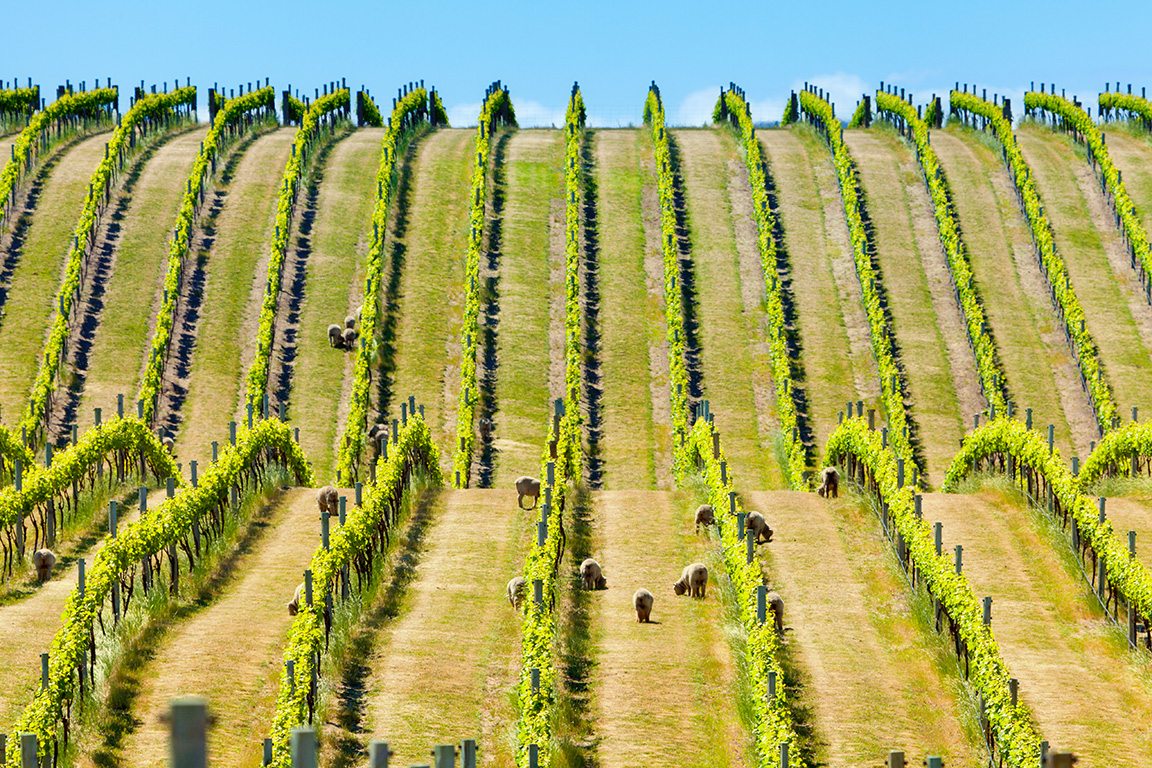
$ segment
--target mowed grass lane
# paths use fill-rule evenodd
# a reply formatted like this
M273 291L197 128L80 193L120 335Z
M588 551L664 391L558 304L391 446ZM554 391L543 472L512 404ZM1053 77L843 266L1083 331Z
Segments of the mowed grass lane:
M334 472L334 459L348 410L354 354L330 347L326 328L332 323L343 325L345 316L358 314L362 302L367 252L372 236L372 218L376 197L376 173L385 129L360 129L337 144L326 165L316 213L297 338L289 418L300 427L300 442L318 480L326 483Z
M1152 231L1152 135L1140 128L1114 125L1104 125L1101 129L1105 134L1107 148L1112 161L1121 173L1124 186L1146 231Z
M745 166L737 153L735 141L730 132L715 130L677 130L672 135L679 150L694 273L697 315L701 330L703 389L723 438L728 462L746 486L754 488L780 488L785 483L773 447L777 440L778 424L775 419L775 395L766 343L766 326L763 314L764 280L754 236L737 237L738 230L750 220L740 216L732 191L750 200ZM755 271L742 269L743 262L756 264Z
M997 346L998 357L1019 414L1031 407L1035 425L1055 425L1056 444L1064 455L1087 455L1090 443L1098 437L1089 401L1080 385L1075 364L1055 314L1035 257L1026 219L1020 209L1000 154L981 133L954 125L947 130L933 132L933 147L945 172L960 223L964 244Z
M1017 131L1020 146L1036 177L1036 185L1055 232L1056 246L1067 265L1073 287L1086 315L1087 328L1098 345L1106 379L1111 386L1120 414L1127 416L1132 405L1146 408L1152 406L1149 395L1152 390L1152 337L1145 333L1152 324L1152 312L1136 282L1112 219L1104 214L1103 201L1086 162L1068 139L1041 125L1023 125Z
M208 129L202 128L177 137L159 147L142 171L126 215L120 223L121 234L113 256L114 260L90 357L83 398L77 416L78 427L82 433L94 424L93 407L102 407L105 414L115 413L116 395L122 393L130 405L139 391L140 378L148 361L150 339L162 298L172 229L185 189L185 183Z
M456 416L460 386L461 346L460 334L463 316L465 259L468 244L470 180L475 158L473 130L445 128L419 141L412 164L413 191L410 221L404 238L387 247L391 270L400 269L398 307L386 308L385 312L396 312L399 318L394 343L394 369L391 382L391 409L386 417L399 418L399 399L415 396L417 403L425 405L425 418L441 454L441 469L449 473L456 441ZM398 244L403 248L397 260L392 257ZM397 278L391 273L384 285Z
M879 390L878 375L867 337L867 328L851 258L850 244L834 169L825 145L807 126L799 126L790 130L757 131L776 188L778 217L783 233L783 242L777 244L789 263L795 328L800 341L808 421L818 455L837 423L837 413L845 410L847 401L865 400L873 405Z
M944 552L952 552L956 544L963 545L962 568L978 598L992 596L992 630L1012 676L1020 680L1020 700L1032 710L1040 735L1055 748L1076 752L1080 766L1141 765L1152 759L1152 693L1147 684L1146 660L1130 653L1122 631L1107 623L1082 579L1062 532L1038 512L1026 509L1000 489L992 486L975 495L924 494L924 520L943 523Z
M960 708L966 697L947 642L936 635L924 617L924 604L917 606L870 509L851 498L824 500L811 493L751 493L744 499L750 508L762 512L776 531L772 542L758 547L770 584L783 598L786 652L800 669L800 707L810 708L819 765L841 766L878 764L895 744L911 755L943 755L946 765L977 765L980 748L974 710Z
M274 231L278 191L296 130L284 128L256 140L243 156L229 187L224 208L218 217L214 241L207 255L206 275L199 328L192 357L190 382L183 410L183 421L176 439L176 452L183 462L196 458L203 467L211 460L211 441L225 442L229 439L228 424L234 419L241 423L243 411L241 404L248 361L253 357L259 308L266 281L269 250Z
M495 487L508 487L519 475L537 475L551 411L549 376L551 354L549 309L553 291L564 292L563 283L553 286L550 282L550 242L553 226L565 227L562 214L556 222L551 215L556 200L563 206L564 133L559 131L531 130L516 132L508 143L504 169L506 188L503 215L503 235L499 268L499 323L497 333L497 370L495 392Z
M88 191L89 180L102 158L109 134L101 134L82 141L65 153L45 184L13 274L7 300L0 316L0 408L6 424L15 425L28 404L28 397L38 371L50 320L54 310L54 297L61 284L66 256L72 242L73 233Z
M964 430L964 420L985 407L961 318L951 291L934 216L913 153L894 132L880 129L872 131L854 130L845 132L845 141L859 169L873 231L873 245L887 299L893 331L907 383L906 397L913 421L917 424L930 482L941 482Z
M603 427L601 454L604 460L604 487L610 489L654 489L661 474L657 469L662 460L658 445L667 453L670 443L669 429L657 427L655 418L656 402L666 406L669 398L663 292L662 272L659 247L649 245L645 229L645 185L651 183L642 160L653 152L651 140L642 130L596 130L591 137L597 187L596 207L599 229L600 312Z

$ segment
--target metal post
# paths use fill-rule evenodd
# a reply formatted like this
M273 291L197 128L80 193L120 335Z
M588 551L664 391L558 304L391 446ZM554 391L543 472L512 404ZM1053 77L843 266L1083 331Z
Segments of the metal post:
M461 754L461 768L476 768L477 748L475 739L466 739L462 741L460 750Z
M271 738L265 738L263 741L263 750L262 765L267 766L271 764L273 757L273 744Z
M1010 678L1009 682L1010 696L1010 702L1013 707L1017 706L1018 700L1019 681L1015 678Z
M317 747L315 730L310 727L298 727L292 729L290 737L291 763L292 768L316 768L316 747Z
M35 733L20 733L20 746L21 768L38 768L37 751L37 738Z
M170 767L175 768L207 768L207 732L208 720L206 699L199 696L184 696L171 701L170 728Z
M983 622L984 626L990 626L992 618L992 614L991 609L993 600L991 596L985 596L983 599Z
M957 575L960 575L962 572L962 545L955 545L955 567Z
M936 555L941 557L942 553L942 528L943 526L941 522L936 522L934 525L934 536Z
M381 740L371 740L368 747L369 768L389 768L389 760L392 754L389 749L388 742Z

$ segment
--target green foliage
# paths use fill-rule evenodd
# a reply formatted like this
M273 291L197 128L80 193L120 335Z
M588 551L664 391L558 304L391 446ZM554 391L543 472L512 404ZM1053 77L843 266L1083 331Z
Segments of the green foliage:
M438 91L432 90L430 96L430 108L429 108L431 120L435 125L449 127L449 119Z
M1103 372L1096 345L1091 335L1082 324L1086 316L1072 288L1067 267L1056 250L1054 233L1036 189L1032 175L1016 140L1010 120L1004 117L1002 108L975 95L953 90L951 94L951 107L954 112L968 112L986 119L1002 146L1006 163L1022 203L1042 269L1049 283L1054 301L1059 307L1059 315L1062 320L1101 431L1109 429L1118 410Z
M50 754L57 735L57 726L71 709L77 694L77 666L89 650L97 618L116 581L144 558L155 555L187 536L193 524L205 521L213 511L228 506L231 489L272 463L284 465L301 484L312 484L311 471L299 446L292 440L290 428L282 422L271 420L259 423L253 430L241 429L236 446L226 445L218 460L200 477L198 487L188 488L145 514L136 522L125 527L116 538L108 538L95 557L86 577L86 588L82 596L77 588L69 595L61 620L61 627L51 644L48 686L39 690L13 726L13 732L37 734L41 757ZM20 768L19 750L10 750L6 763L9 768ZM114 424L132 424L128 419ZM139 421L137 429L147 430Z
M276 228L269 257L267 280L258 325L255 356L247 374L246 401L255 414L261 412L268 379L270 361L274 343L274 323L281 286L282 270L287 251L291 223L301 179L311 150L323 130L321 117L342 111L346 116L349 105L349 90L343 87L317 100L308 107L294 138L292 154L285 168L278 198L275 224Z
M365 298L359 319L361 342L357 350L353 377L350 409L339 451L337 466L341 476L354 483L358 476L366 435L371 384L372 361L380 341L382 310L380 303L385 267L384 248L394 177L397 167L397 152L403 136L415 129L414 117L424 114L427 94L423 88L416 88L399 100L392 114L391 123L382 142L379 168L377 174L377 196L373 214L373 233L366 264Z
M1134 116L1141 118L1146 125L1152 121L1152 102L1143 97L1115 92L1107 92L1099 94L1099 106L1101 113L1105 115L1123 110Z
M889 522L904 539L910 560L931 595L940 602L968 653L969 679L985 702L985 709L1002 758L1007 766L1035 766L1039 753L1039 739L1027 708L1022 702L1012 706L1009 685L1011 676L990 627L984 625L982 607L966 577L957 573L952 559L936 552L930 522L915 515L913 487L898 485L897 457L889 448L883 448L880 432L869 430L865 419L855 418L844 422L831 435L826 447L825 464L846 466L846 479L861 481L868 492L876 496L887 512ZM945 489L955 482L955 462L948 474ZM979 442L973 435L966 440L966 448ZM998 418L997 424L1009 421Z
M481 283L479 268L485 217L487 174L493 134L500 124L515 126L515 118L508 92L495 82L487 91L480 113L475 141L477 159L472 173L470 204L470 229L465 268L465 300L461 333L461 389L458 402L457 437L453 460L453 468L458 477L458 487L468 487L475 440L474 422L479 390L476 375L476 359L480 336L479 319L481 300Z
M877 90L876 105L878 113L889 115L904 121L908 126L933 205L940 240L944 250L959 304L964 316L967 333L975 358L977 370L982 390L987 400L996 413L1005 413L1007 402L1006 377L998 361L996 347L960 233L959 220L952 204L945 176L930 141L928 122L919 118L914 106L896 96Z
M308 110L306 103L295 97L290 93L285 93L283 101L283 120L285 124L300 124L303 120Z
M861 213L861 194L856 167L843 140L841 123L835 119L831 105L812 92L805 90L800 93L800 109L826 136L831 147L839 182L856 271L861 287L863 302L868 320L872 347L880 378L882 403L886 412L890 438L895 454L901 457L912 458L912 451L908 437L910 425L904 402L901 370L897 364L891 330L888 326L881 298L880 279L869 252L866 230Z
M0 478L7 478L10 482L14 472L11 462L15 460L20 460L25 468L31 468L35 466L35 458L33 453L14 432L0 425Z
M147 94L138 99L114 132L106 148L105 156L90 179L89 191L74 231L74 239L67 256L64 277L54 301L55 311L37 375L22 420L31 441L35 442L44 431L49 398L57 385L57 379L63 365L73 306L81 297L81 273L88 250L94 246L103 210L111 195L115 178L121 169L138 133L142 134L150 130L163 129L170 117L188 118L196 100L196 88L179 88L167 94Z
M582 177L580 150L583 138L586 113L584 102L579 87L575 86L567 108L565 165L566 197L565 280L566 293L565 310L565 405L561 421L561 431L574 449L559 455L568 463L564 470L565 475L575 478L583 477L581 446L582 442L581 392L583 367L582 362L582 332L583 310L581 304L579 273Z
M185 191L177 215L173 237L169 242L168 266L164 281L165 295L157 317L151 344L151 354L141 382L138 398L144 402L144 420L151 424L158 404L163 372L169 350L180 291L185 258L191 245L193 224L206 195L206 190L226 141L228 129L244 130L247 124L246 118L261 113L267 116L274 108L274 88L266 87L229 100L217 93L220 107L185 184Z
M31 115L39 108L40 102L39 85L30 87L0 90L0 113L10 113Z
M726 114L739 130L753 196L753 211L757 229L757 241L766 290L765 313L768 319L768 344L777 398L777 413L787 464L781 468L791 488L799 489L804 485L803 474L808 464L808 454L798 432L798 415L795 399L795 381L787 337L787 326L780 281L777 271L778 252L774 235L776 222L769 203L764 162L760 146L756 137L749 106L739 91L731 89L722 93L723 106L718 102L716 112Z
M376 483L365 489L367 494L362 506L351 508L344 525L330 536L330 548L318 547L311 558L310 568L313 575L313 607L301 604L297 616L289 630L284 659L294 661L294 678L288 679L285 665L281 674L276 708L271 728L273 747L272 767L287 768L292 764L289 741L291 729L308 721L308 702L313 672L326 649L326 626L330 626L331 616L326 617L328 598L332 597L346 569L356 567L370 559L397 520L414 474L422 474L434 487L443 485L439 464L439 455L426 423L418 414L412 414L391 446L387 460L381 459L377 465Z
M868 106L864 100L861 100L858 104L850 121L848 127L850 128L867 127L864 125L867 114Z
M360 92L359 96L361 100L362 114L363 120L365 125L373 127L383 127L383 118L375 102L367 92Z

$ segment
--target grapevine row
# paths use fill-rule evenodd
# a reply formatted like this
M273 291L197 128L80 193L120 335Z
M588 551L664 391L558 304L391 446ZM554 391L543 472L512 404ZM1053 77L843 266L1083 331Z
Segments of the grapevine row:
M920 118L911 103L893 94L878 89L876 96L877 111L882 115L887 113L903 132L905 125L916 150L917 158L932 202L940 241L943 247L957 302L964 316L968 340L974 355L981 388L993 414L1007 412L1007 388L1006 377L997 359L996 346L982 301L974 281L972 270L960 232L960 226L943 170L931 145L928 122Z
M0 133L6 132L15 125L26 126L27 122L40 107L40 93L39 86L32 86L30 80L27 88L16 87L0 90Z
M487 88L479 116L475 141L476 159L471 182L470 209L470 228L465 267L465 297L461 338L461 391L459 397L457 419L457 437L453 460L456 488L468 487L475 439L474 430L475 414L479 391L476 374L476 360L480 334L479 321L481 290L479 268L484 228L487 180L493 133L500 124L515 127L516 121L508 90L497 81Z
M976 95L953 90L950 99L953 114L968 112L985 119L1002 145L1003 158L1018 194L1018 199L1028 221L1033 242L1041 269L1049 284L1053 305L1063 324L1066 338L1072 349L1081 374L1081 381L1090 399L1101 436L1117 417L1117 407L1101 366L1096 345L1085 324L1085 314L1072 288L1067 267L1056 249L1054 233L1036 189L1032 175L1013 133L1010 119L1006 117L1002 108Z
M808 463L807 450L801 438L799 428L792 357L787 336L787 323L782 296L782 285L778 273L778 251L775 237L776 221L769 204L764 161L751 116L750 108L741 91L733 86L722 92L714 117L717 121L730 120L739 132L744 152L753 198L753 213L757 228L757 239L766 291L766 313L768 320L768 343L777 398L778 419L787 457L787 465L784 474L791 488L799 489L807 484L803 480Z
M1098 101L1101 118L1109 119L1123 111L1127 113L1130 119L1135 118L1139 119L1145 130L1152 130L1152 103L1146 97L1129 94L1122 94L1118 91L1101 93Z
M583 355L582 328L583 314L580 292L580 255L581 199L583 184L580 151L584 136L586 113L584 102L578 84L574 84L567 110L566 121L565 180L566 185L565 286L565 387L564 408L560 427L571 450L558 455L565 464L565 474L576 479L583 476L581 417L581 395L583 368Z
M180 299L185 260L191 247L194 222L207 198L207 191L227 142L241 135L255 122L269 118L274 108L274 88L267 87L227 100L217 93L218 105L213 125L203 141L198 156L186 181L184 194L178 212L172 238L169 243L168 265L164 281L164 297L156 319L149 361L143 375L138 399L144 402L143 420L151 425L159 403L163 373L171 347L172 332Z
M79 301L88 266L87 257L94 246L105 207L110 201L116 177L137 141L137 135L146 135L149 131L166 127L171 116L175 114L180 122L192 119L196 102L196 88L178 88L168 94L141 94L121 121L105 148L104 156L90 180L89 191L73 234L73 242L66 258L64 278L55 298L53 319L38 371L21 424L34 443L41 434L46 436L52 397L66 355L71 323L79 315Z
M358 477L367 427L373 359L382 321L381 288L385 269L384 248L389 208L394 190L394 178L397 166L397 152L402 150L404 137L421 125L428 114L428 94L421 86L398 99L383 140L377 177L377 195L372 217L373 233L367 259L364 301L359 320L361 341L357 349L352 386L350 409L339 451L337 475L353 482ZM361 93L361 104L375 106L366 94Z

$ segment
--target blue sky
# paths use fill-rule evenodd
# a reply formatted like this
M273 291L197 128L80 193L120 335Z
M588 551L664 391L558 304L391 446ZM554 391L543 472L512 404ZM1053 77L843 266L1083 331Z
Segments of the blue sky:
M55 2L6 3L0 10L6 40L0 52L0 79L31 78L53 92L57 83L110 77L120 85L188 78L201 87L270 78L276 86L308 89L344 76L352 87L364 84L387 107L399 83L420 79L439 88L455 125L474 122L485 85L498 78L509 86L522 125L560 123L571 82L579 79L593 124L638 124L648 83L654 78L661 87L670 123L699 125L709 116L720 86L734 80L747 91L756 121L777 121L787 94L808 80L830 91L840 116L847 117L860 94L886 80L911 91L918 103L962 80L1018 99L1031 82L1043 80L1092 101L1107 81L1152 86L1148 36L1152 26L1152 2L967 3L889 2L704 3L674 0L658 3L587 0L579 2L451 2L394 4L332 0L325 2L159 2L59 0Z

